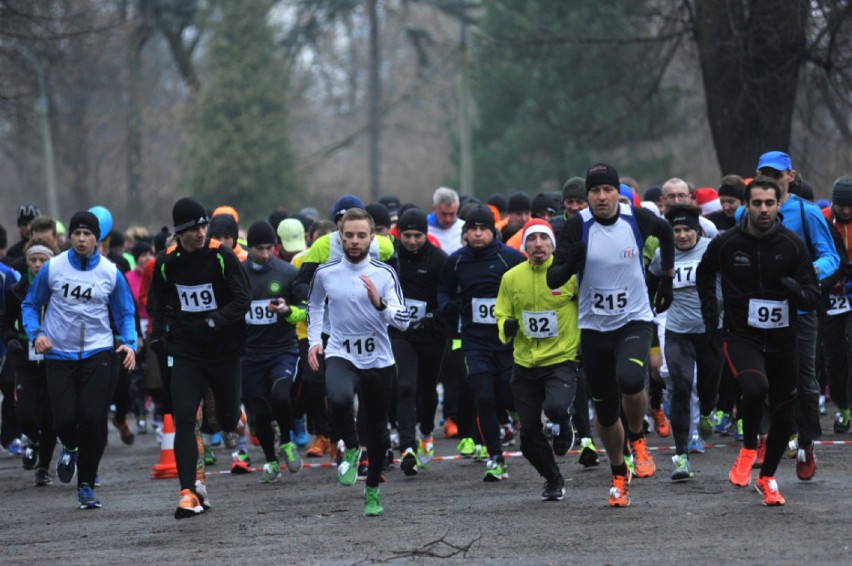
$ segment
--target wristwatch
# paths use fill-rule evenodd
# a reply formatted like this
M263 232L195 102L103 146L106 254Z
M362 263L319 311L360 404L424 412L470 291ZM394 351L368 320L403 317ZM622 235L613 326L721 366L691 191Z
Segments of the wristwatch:
M387 304L384 298L380 298L380 304L376 309L376 310L380 311L384 311L387 307Z
M212 317L208 317L207 316L206 321L208 325L211 329L215 329L216 326L215 321Z

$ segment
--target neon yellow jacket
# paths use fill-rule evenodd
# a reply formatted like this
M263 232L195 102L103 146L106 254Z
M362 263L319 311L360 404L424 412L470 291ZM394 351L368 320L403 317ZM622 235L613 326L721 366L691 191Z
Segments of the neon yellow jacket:
M500 340L504 343L510 343L504 332L504 323L508 317L518 320L520 327L514 339L514 360L516 364L528 368L554 365L566 361L576 361L580 336L578 324L578 291L575 275L559 289L551 290L546 283L546 272L552 261L552 257L542 265L533 265L528 261L514 267L503 275L498 293L495 310ZM540 313L555 310L559 336L548 338L531 338L527 336L530 323L531 313Z

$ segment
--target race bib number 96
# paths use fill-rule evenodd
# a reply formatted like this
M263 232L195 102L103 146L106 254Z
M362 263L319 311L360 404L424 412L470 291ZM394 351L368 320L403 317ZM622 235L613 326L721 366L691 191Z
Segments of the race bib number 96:
M755 328L768 329L784 328L789 326L789 306L787 300L779 301L752 299L749 302L748 325Z
M218 309L213 291L212 284L207 284L191 286L176 285L179 300L182 312L206 312Z
M495 312L496 302L496 298L472 298L472 322L478 324L496 324Z
M538 339L558 337L559 336L556 311L522 311L522 316L524 332L528 337Z

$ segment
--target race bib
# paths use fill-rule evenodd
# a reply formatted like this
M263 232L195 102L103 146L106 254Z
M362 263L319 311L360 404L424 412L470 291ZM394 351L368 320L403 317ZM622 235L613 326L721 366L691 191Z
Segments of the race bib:
M36 353L33 342L29 341L28 353L28 357L29 361L42 361L44 358L43 354Z
M341 349L351 358L361 362L371 362L378 354L376 349L375 332L368 332L366 333L356 333L343 335L341 338Z
M787 300L778 301L755 299L749 299L748 325L755 328L767 329L784 328L789 326L789 306Z
M267 325L274 324L277 320L277 313L271 312L266 308L270 301L271 300L266 299L264 300L255 300L251 302L249 309L245 316L245 323L252 325Z
M693 261L691 262L676 262L673 274L673 289L688 287L696 285L696 277L699 261Z
M143 337L147 336L148 332L147 332L149 325L149 320L147 319L141 318L140 321L141 332Z
M529 311L523 310L522 317L524 332L528 337L537 339L558 337L559 336L556 311Z
M614 316L625 313L628 302L628 290L626 286L618 289L610 289L592 288L592 313L604 316Z
M827 315L834 316L852 311L852 307L848 298L845 294L837 293L831 293L829 296L829 306L827 311Z
M496 298L472 298L472 322L478 324L496 324L495 312Z
M61 286L60 289L63 299L74 299L82 301L90 301L93 297L93 291L94 289L91 283L86 282L82 283L75 281L64 281Z
M191 286L176 285L182 312L206 312L216 310L217 306L212 284L207 284Z
M427 302L410 299L405 299L405 303L408 310L410 323L417 323L425 317L427 310Z

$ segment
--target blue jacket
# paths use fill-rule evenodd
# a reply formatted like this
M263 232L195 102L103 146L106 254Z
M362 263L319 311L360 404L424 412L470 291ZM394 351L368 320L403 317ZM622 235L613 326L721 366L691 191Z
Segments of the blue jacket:
M18 281L20 276L16 271L4 264L0 262L0 312L5 308L5 299L6 291L14 285ZM7 348L5 342L0 338L0 360L7 355Z
M135 349L137 338L134 315L135 305L128 283L115 264L96 253L85 262L72 248L53 258L41 268L32 283L22 306L23 320L28 339L32 342L43 333L52 341L53 348L44 354L45 359L62 360L80 360L114 348L115 339L110 324L110 313L114 319L121 342ZM43 306L47 306L43 322L39 317Z
M483 249L473 249L468 246L464 246L449 256L444 265L438 287L438 304L441 311L446 313L448 305L460 299L459 308L461 323L461 336L464 350L502 350L511 351L512 346L500 343L494 310L501 280L504 273L527 260L523 253L502 243L496 239ZM474 302L476 302L476 312L474 312ZM474 314L478 321L474 322Z

